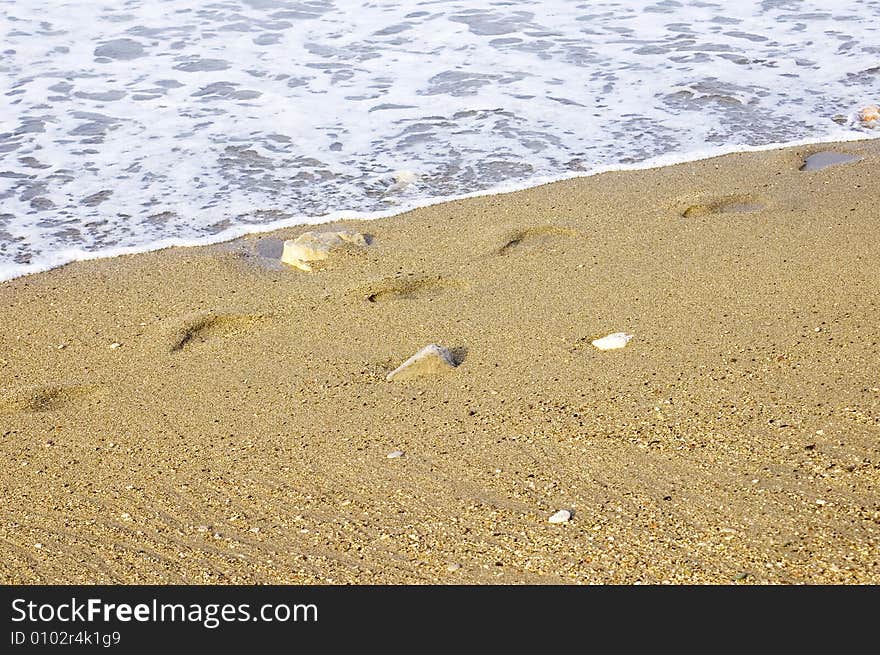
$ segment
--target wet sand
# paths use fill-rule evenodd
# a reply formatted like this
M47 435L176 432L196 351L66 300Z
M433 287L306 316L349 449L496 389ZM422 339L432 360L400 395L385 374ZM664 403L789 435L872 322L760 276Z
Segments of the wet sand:
M0 581L16 583L880 583L880 192L880 141L733 155L655 170L604 174L510 194L452 202L381 220L338 224L371 235L371 246L339 251L309 274L273 263L281 241L313 228L294 228L224 244L78 263L0 285L0 416L3 516L0 526ZM459 365L453 371L420 380L388 382L387 373L429 342L452 348ZM802 172L805 157L821 150L857 154L860 160ZM590 341L619 330L635 335L624 349L599 352ZM574 514L565 524L547 522L561 508Z

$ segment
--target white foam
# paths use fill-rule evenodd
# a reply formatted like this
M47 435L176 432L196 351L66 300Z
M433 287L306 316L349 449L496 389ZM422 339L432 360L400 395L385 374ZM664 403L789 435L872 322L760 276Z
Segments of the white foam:
M794 3L743 1L733 7L694 3L524 1L499 7L472 2L424 3L408 0L352 8L347 3L286 0L234 0L212 5L194 0L109 2L75 1L44 3L0 0L0 30L4 45L0 82L7 91L0 101L0 280L42 270L75 260L228 240L246 233L345 218L375 218L450 199L515 190L555 180L613 170L652 167L731 152L873 136L831 119L876 101L877 3L817 1ZM418 180L394 180L395 171L418 171Z

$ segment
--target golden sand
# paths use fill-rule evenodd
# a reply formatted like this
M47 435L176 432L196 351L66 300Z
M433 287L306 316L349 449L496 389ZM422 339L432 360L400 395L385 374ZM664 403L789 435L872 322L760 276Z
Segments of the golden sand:
M342 221L333 228L366 232L370 246L335 252L310 273L283 267L258 253L280 253L280 242L315 227L294 228L210 247L179 249L82 263L0 284L0 418L3 510L0 525L0 581L8 583L662 583L880 583L880 195L876 184L880 149L877 141L832 146L861 160L810 172L799 171L805 156L828 146L734 155L650 171L610 173L509 194L452 202L373 222ZM438 376L389 383L386 374L429 342L449 347L459 366ZM590 342L616 331L634 335L624 348L600 352ZM557 525L547 519L563 508L573 515Z

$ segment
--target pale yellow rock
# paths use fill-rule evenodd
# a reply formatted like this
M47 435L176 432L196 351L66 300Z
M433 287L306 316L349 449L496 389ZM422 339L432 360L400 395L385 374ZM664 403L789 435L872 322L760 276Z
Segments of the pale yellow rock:
M359 232L350 231L314 232L309 231L304 233L295 239L285 241L281 258L281 262L290 265L307 272L313 270L308 262L320 261L328 258L331 251L347 245L362 247L367 245L366 236Z
M876 105L868 105L860 110L858 113L858 117L864 127L875 128L880 122L880 106Z
M400 381L442 374L455 368L456 364L451 352L447 348L431 343L409 358L387 376L387 380Z

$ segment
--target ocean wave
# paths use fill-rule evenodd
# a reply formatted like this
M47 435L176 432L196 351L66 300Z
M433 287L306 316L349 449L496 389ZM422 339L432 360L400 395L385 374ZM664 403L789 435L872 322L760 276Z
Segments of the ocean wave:
M125 3L76 1L45 3L0 0L0 28L5 44L0 72L6 91L0 111L0 280L78 260L226 240L248 233L342 218L376 218L451 199L508 191L601 171L649 167L736 151L870 136L834 120L877 98L880 2L745 2L723 7L709 3L524 1L501 4L403 1L359 6L326 0L133 1Z

